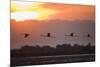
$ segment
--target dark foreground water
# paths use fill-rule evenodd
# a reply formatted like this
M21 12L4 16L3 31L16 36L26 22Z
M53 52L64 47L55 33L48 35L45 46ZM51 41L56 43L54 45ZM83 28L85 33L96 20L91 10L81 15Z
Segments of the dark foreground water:
M88 62L95 61L95 54L79 54L77 55L64 55L50 56L45 56L31 57L19 57L21 58L16 57L12 57L11 60L11 66L21 66L30 65L34 65L47 64L61 63L66 63L79 62Z

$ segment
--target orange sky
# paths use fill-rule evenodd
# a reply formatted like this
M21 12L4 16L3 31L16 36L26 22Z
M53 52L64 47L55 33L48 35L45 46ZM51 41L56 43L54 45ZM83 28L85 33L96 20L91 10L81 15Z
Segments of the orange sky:
M20 20L24 18L24 20L27 20L28 17L28 19L43 20L95 20L95 6L93 5L78 5L66 4L62 4L48 3L35 2L22 4L24 2L20 1L18 2L20 3L15 3L13 2L15 1L11 2L11 19L16 19L16 20L19 19L20 19ZM27 15L26 17L22 15ZM33 13L34 15L34 16L32 15ZM17 17L17 19L15 18ZM20 6L22 7L19 7Z
M56 19L69 20L95 20L95 7L93 6L89 6L75 5L71 5L57 4L45 4L44 7L47 8L54 9L58 11L59 11L59 13L55 15L54 15L49 19L53 18L51 19Z

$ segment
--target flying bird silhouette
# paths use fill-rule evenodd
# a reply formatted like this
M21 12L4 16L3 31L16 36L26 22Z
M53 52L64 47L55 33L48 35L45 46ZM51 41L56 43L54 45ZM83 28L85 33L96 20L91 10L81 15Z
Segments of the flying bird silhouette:
M49 37L54 38L54 36L51 36L51 33L47 33L47 35L40 35L44 37Z
M49 33L48 32L47 37L50 37L52 35Z
M73 33L68 34L70 35L66 35L64 36L76 37L78 36L76 35L72 32Z
M72 33L69 35L73 37L74 35L74 33Z
M90 38L90 34L88 34L87 37Z
M26 33L24 34L24 38L26 38L30 36L30 34Z

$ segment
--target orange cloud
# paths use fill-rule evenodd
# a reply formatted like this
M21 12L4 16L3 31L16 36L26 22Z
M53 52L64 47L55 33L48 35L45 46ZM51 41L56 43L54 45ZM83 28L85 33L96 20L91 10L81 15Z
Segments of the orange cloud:
M95 6L91 5L77 5L67 4L69 5L65 4L45 4L44 7L47 8L54 9L58 11L59 12L55 15L54 15L48 19L55 19L68 20L95 20Z

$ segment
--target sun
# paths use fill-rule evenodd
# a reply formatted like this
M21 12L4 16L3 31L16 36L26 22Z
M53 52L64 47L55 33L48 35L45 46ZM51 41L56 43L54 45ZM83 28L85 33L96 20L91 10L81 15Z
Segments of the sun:
M11 14L11 19L16 19L16 21L22 21L28 19L26 20L34 19L32 20L37 19L38 15L39 16L37 12L16 12Z
M41 5L45 3L36 2L32 2L20 1L11 1L11 12L22 11L20 12L25 11L30 11L35 10L39 8L40 8Z
M15 19L17 21L22 21L28 19L37 19L39 16L39 14L36 10L39 6L40 5L44 3L38 3L34 2L36 3L32 2L28 2L16 1L11 1L11 19Z
M38 20L44 20L48 18L52 15L58 12L56 11L51 9L45 8L42 6L46 3L34 2L29 2L15 1L11 1L11 19L15 19L16 21L20 21L29 19Z

